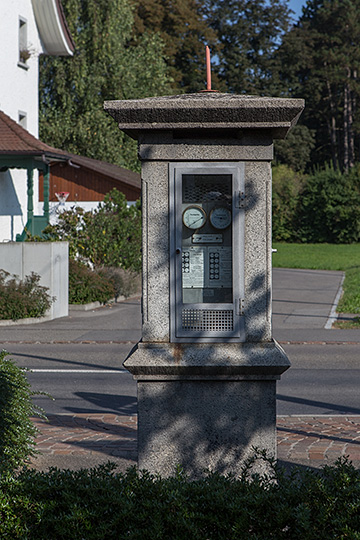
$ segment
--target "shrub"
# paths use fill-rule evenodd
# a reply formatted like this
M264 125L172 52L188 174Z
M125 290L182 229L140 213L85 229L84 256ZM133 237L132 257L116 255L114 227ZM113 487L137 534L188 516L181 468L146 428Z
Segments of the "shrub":
M17 320L22 318L35 317L42 317L50 307L55 298L51 298L48 293L48 287L39 286L40 276L33 272L29 275L25 277L24 281L20 281L17 276L11 275L4 270L0 270L0 319L8 319Z
M294 241L298 240L297 233L297 227L299 208L299 204L301 199L301 195L305 182L305 176L299 173L294 172L292 169L285 165L279 165L273 168L272 201L272 219L273 241Z
M360 166L353 168L349 173L344 174L330 167L307 176L296 173L283 164L273 168L273 241L279 241L313 243L352 243L360 241Z
M312 243L326 242L331 243L349 243L358 242L360 238L360 168L354 168L349 174L343 174L328 166L325 170L317 172L308 178L302 196L299 222L300 240Z
M0 473L9 472L24 464L27 459L36 453L34 447L34 438L38 431L30 419L35 414L45 418L43 411L32 403L32 396L36 394L30 390L30 386L25 375L26 370L17 366L11 359L7 358L8 354L5 350L0 352ZM1 504L0 506L0 516L1 514Z
M139 272L141 268L141 213L139 203L128 207L124 194L113 188L110 193L106 195L103 202L92 212L84 212L83 208L75 207L74 209L62 212L56 225L49 226L43 231L47 240L65 240L69 242L69 256L74 259L80 258L96 267L101 266L119 267Z
M137 272L130 270L125 270L121 268L117 267L102 267L101 271L113 284L114 288L115 298L122 296L126 298L137 293L141 294L141 274Z
M92 270L83 263L69 258L69 304L84 304L97 301L104 303L115 296L115 291L113 283L101 270L97 271Z
M51 469L45 474L26 469L14 479L2 478L0 482L0 537L6 539L24 538L33 539L110 540L114 539L153 540L213 539L220 540L297 540L301 538L309 540L358 539L360 528L360 474L347 460L342 460L332 467L325 467L321 472L301 471L288 476L276 469L268 476L250 476L245 473L238 479L212 474L200 480L192 481L180 473L171 478L163 479L145 472L137 473L135 469L129 469L126 474L115 474L110 463L90 470L74 471Z

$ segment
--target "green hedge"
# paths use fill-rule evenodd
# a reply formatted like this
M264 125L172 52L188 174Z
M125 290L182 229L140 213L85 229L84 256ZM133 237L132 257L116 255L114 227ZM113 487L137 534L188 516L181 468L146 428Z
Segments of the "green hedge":
M16 468L23 465L29 457L36 453L34 439L38 432L31 419L35 415L45 418L43 410L33 404L32 397L42 393L32 391L26 377L26 369L18 367L8 355L7 351L3 350L0 353L0 472L12 471ZM1 509L0 511L0 522L1 520Z
M110 464L90 470L73 471L52 469L45 473L27 469L15 477L3 476L0 481L0 535L1 539L54 540L60 539L79 540L118 540L122 539L141 540L251 540L303 540L360 539L360 474L349 462L342 460L332 467L326 467L319 473L307 471L287 476L279 471L264 478L245 474L237 480L214 474L198 481L190 481L180 473L169 479L162 479L144 472L139 475L133 467L124 474L114 474Z
M353 168L349 173L344 174L329 167L307 176L295 172L285 165L281 165L273 168L273 241L280 241L310 243L354 243L360 241L360 165Z

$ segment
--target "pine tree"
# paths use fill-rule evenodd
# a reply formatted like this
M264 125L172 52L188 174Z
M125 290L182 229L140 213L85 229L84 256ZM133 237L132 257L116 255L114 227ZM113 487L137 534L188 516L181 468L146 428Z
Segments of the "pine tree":
M216 32L221 45L219 56L219 76L226 84L229 91L238 93L261 94L273 95L279 93L279 86L276 78L278 71L276 67L274 53L280 42L281 35L289 29L290 15L286 0L224 0L207 0L206 4L207 18L210 25Z
M284 83L288 84L291 95L305 98L306 106L303 116L304 123L311 129L316 130L316 147L313 153L313 162L318 163L331 162L334 167L346 170L352 167L357 159L356 149L359 138L359 119L357 109L360 91L358 74L360 69L360 0L309 0L298 23L285 37L279 51L279 60L282 66L282 76Z
M113 120L103 110L104 100L136 98L169 93L170 79L163 55L163 44L158 35L147 31L134 42L133 37L133 9L126 0L63 0L63 5L69 27L77 48L73 57L44 57L40 59L40 138L49 144L77 154L114 163L134 170L138 169L136 150L136 144L119 130Z
M173 82L174 90L182 92L196 92L206 88L205 45L209 45L213 55L219 52L219 45L215 31L209 25L207 20L203 2L196 0L133 0L136 9L135 16L135 34L138 36L149 30L158 32L165 44L165 51ZM214 71L214 84L219 90L219 84Z

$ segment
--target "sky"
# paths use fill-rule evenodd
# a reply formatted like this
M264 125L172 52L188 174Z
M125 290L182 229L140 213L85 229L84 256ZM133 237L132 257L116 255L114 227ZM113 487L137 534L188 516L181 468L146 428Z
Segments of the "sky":
M297 20L302 13L302 5L303 7L306 3L306 0L289 0L288 5L290 9L295 12L294 18Z

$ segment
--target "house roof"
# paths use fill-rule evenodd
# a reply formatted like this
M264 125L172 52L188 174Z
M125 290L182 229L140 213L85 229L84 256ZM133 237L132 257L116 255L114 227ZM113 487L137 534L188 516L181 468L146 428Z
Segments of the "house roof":
M75 45L69 30L63 9L60 0L32 0L33 9L37 26L46 54L58 56L72 56L75 48Z
M13 156L36 157L40 156L49 160L56 159L67 160L69 159L69 155L61 150L56 149L42 142L28 132L28 131L18 124L2 111L0 111L0 156L6 156L8 157Z
M2 111L0 109L0 165L1 163L1 158L24 158L22 157L36 158L49 163L56 161L65 161L72 165L86 168L127 184L140 189L141 183L139 174L124 168L109 163L86 157L80 156L63 151L50 146L44 143L32 135L25 129L18 124Z
M141 187L141 179L139 174L127 169L121 167L117 165L112 164L87 157L70 154L71 163L78 166L90 169L97 172L109 177L140 189Z

